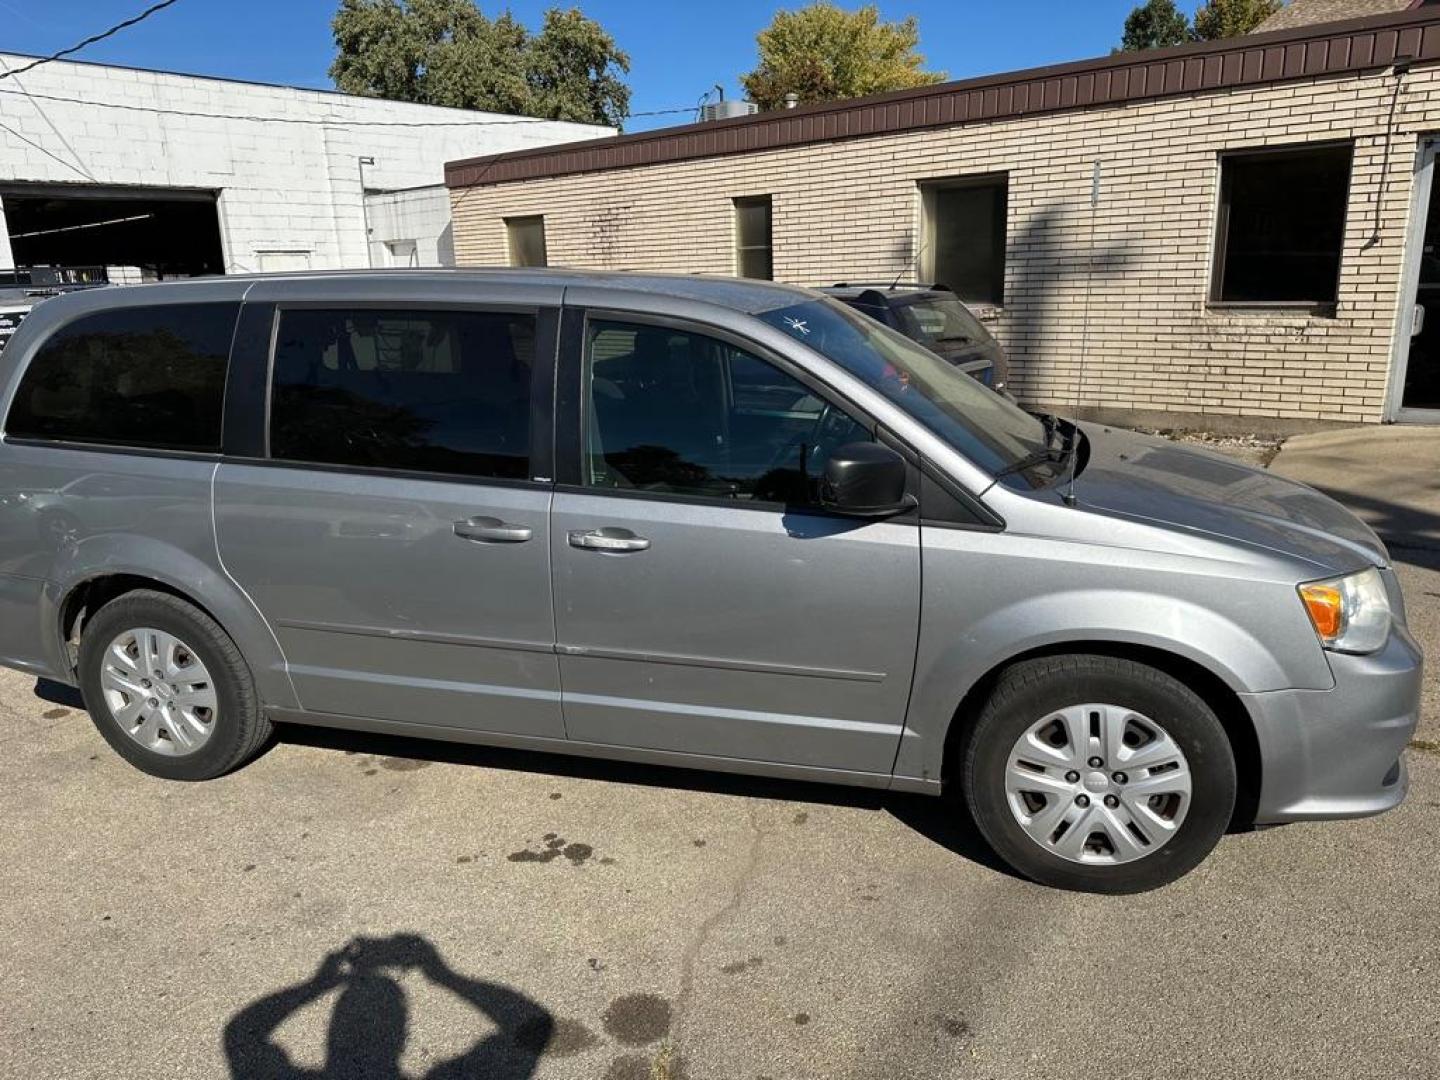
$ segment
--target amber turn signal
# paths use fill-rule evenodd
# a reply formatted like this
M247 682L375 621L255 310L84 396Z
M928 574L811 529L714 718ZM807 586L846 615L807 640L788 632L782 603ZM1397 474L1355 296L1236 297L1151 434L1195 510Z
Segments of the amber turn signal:
M1335 642L1340 636L1344 628L1344 602L1341 589L1331 582L1318 582L1300 586L1299 591L1310 618L1320 638L1327 644Z

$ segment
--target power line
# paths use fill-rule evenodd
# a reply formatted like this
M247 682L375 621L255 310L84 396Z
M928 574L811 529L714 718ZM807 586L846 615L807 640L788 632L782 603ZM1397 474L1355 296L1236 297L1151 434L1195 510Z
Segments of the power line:
M458 197L454 198L451 208L452 217L480 187L481 181L501 159L501 152L490 156L490 159L480 171L466 183ZM628 114L624 119L647 116L671 114L683 112L699 113L699 106L688 106Z
M354 127L391 127L414 128L499 126L565 122L544 118L522 117L500 120L409 121L401 120L350 120L339 117L292 117L269 115L213 113L125 103L85 100L31 91L0 89L0 93L88 107L207 119L307 125L338 125ZM620 119L625 120L637 118L695 112L694 105L630 113ZM21 68L8 73L12 75L28 69ZM7 73L0 73L1 80ZM389 99L368 99L380 101Z
M0 128L79 175L83 178L97 184L96 178L78 166L57 155L44 146L4 123L0 121Z
M28 103L44 121L74 161L83 167L83 160L70 141L50 117L40 103L32 100ZM11 69L5 59L0 58L0 69L8 73ZM25 95L28 101L29 96L23 84L17 83L21 93Z
M173 5L178 0L160 0L135 16L121 22L99 33L86 38L72 46L45 57L39 58L28 64L12 71L0 73L0 80L24 73L45 64L76 53L125 29L141 22L157 12Z

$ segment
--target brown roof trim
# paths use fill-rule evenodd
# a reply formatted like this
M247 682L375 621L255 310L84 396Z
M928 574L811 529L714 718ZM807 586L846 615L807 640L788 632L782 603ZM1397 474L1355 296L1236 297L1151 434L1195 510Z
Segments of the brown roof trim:
M992 120L1327 75L1338 75L1385 67L1401 56L1421 61L1440 60L1440 8L1431 7L1340 22L1296 27L1230 39L1111 56L749 116L491 155L447 163L444 182L452 189L789 147L884 133Z

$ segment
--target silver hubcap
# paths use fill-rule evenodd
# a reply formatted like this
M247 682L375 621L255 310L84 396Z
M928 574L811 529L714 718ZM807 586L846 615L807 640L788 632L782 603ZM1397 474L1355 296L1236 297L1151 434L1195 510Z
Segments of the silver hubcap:
M1007 761L1005 785L1009 809L1028 836L1046 850L1069 861L1081 863L1120 864L1137 860L1159 849L1182 826L1192 799L1192 776L1182 750L1156 722L1130 709L1111 704L1074 705L1047 715L1021 735Z
M195 752L207 742L213 732L217 714L217 697L212 677L197 655L185 642L166 632L148 627L121 632L106 648L99 680L112 720L131 738L152 752L177 757Z

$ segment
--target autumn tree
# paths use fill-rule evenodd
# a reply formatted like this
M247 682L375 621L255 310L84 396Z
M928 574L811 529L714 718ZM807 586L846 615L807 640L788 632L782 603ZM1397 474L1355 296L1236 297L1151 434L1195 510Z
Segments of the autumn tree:
M765 110L782 107L787 94L794 93L802 103L825 101L934 84L943 80L945 74L923 70L924 58L917 50L920 35L915 17L884 23L875 4L848 11L826 0L821 0L796 11L778 11L770 25L757 35L758 61L755 68L740 78L747 97Z
M629 71L629 58L600 25L575 9L547 9L539 33L532 33L506 10L491 20L470 0L343 0L331 24L338 52L329 72L338 89L353 94L419 103L619 126L628 112L630 92L622 76Z
M1251 32L1282 6L1281 0L1206 0L1195 13L1193 20L1193 37L1198 40L1212 40L1240 36Z

